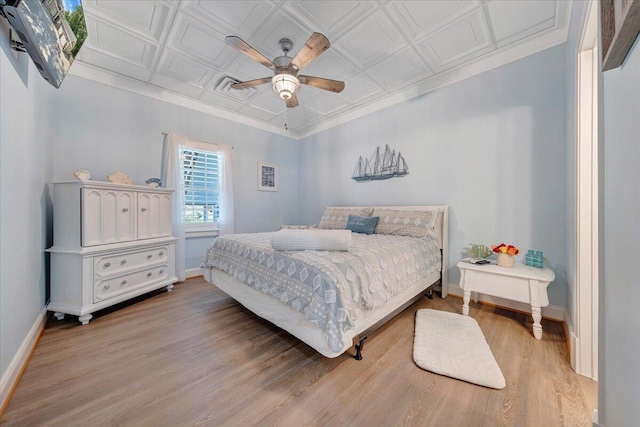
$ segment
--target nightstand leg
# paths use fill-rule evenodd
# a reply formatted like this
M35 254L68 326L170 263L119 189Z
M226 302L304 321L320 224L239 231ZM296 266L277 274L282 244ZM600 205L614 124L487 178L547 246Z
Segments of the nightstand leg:
M473 292L473 299L474 303L478 303L479 297L479 296L478 292Z
M535 338L539 340L542 338L542 333L541 318L542 320L541 312L541 308L539 307L533 307L532 305L532 315L534 323L533 326L533 333Z
M464 315L468 315L469 311L469 307L470 297L471 292L465 290L464 293L463 297L463 301L462 314Z

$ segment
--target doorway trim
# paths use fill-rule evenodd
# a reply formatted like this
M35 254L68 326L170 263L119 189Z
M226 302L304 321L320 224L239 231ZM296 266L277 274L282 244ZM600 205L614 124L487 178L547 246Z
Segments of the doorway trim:
M577 373L598 380L598 308L599 266L598 207L599 203L598 184L598 93L600 70L598 38L598 2L586 2L577 52L576 95L576 150L575 154L576 166L576 195L575 250L576 258L573 326L574 330L571 338L573 350L571 360L572 367Z

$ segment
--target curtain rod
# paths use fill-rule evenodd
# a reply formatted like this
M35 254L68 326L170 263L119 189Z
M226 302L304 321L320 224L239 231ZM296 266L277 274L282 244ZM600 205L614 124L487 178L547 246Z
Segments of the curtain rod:
M192 138L185 138L191 140L204 143L210 144L212 143L208 141L204 141ZM166 136L166 135L170 134L168 132L164 131L162 131L161 134ZM232 147L230 148L235 149L235 146L233 145L230 146Z

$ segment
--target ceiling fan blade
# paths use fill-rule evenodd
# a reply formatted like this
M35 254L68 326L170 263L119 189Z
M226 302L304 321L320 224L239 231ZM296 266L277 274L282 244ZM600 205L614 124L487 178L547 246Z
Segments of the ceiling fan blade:
M330 47L330 41L322 34L314 32L305 43L305 44L295 56L291 63L296 66L298 70L302 69L306 65L321 54Z
M271 82L272 78L273 77L266 77L264 78L256 79L244 82L241 82L235 83L230 86L231 88L239 90Z
M256 50L243 40L236 36L226 36L225 40L227 44L242 52L250 58L273 70L275 69L274 64L267 58Z
M297 96L294 92L290 98L286 100L286 107L289 108L293 108L299 106Z
M334 80L316 77L304 75L299 75L298 78L302 84L305 84L314 87L334 92L339 93L344 89L345 83L341 81Z

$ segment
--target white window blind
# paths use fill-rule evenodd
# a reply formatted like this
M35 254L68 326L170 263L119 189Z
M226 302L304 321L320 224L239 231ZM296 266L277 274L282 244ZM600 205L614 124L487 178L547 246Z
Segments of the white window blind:
M188 228L211 228L219 220L220 212L220 177L221 167L218 152L189 147L189 143L182 153L182 169L185 197L184 221Z

